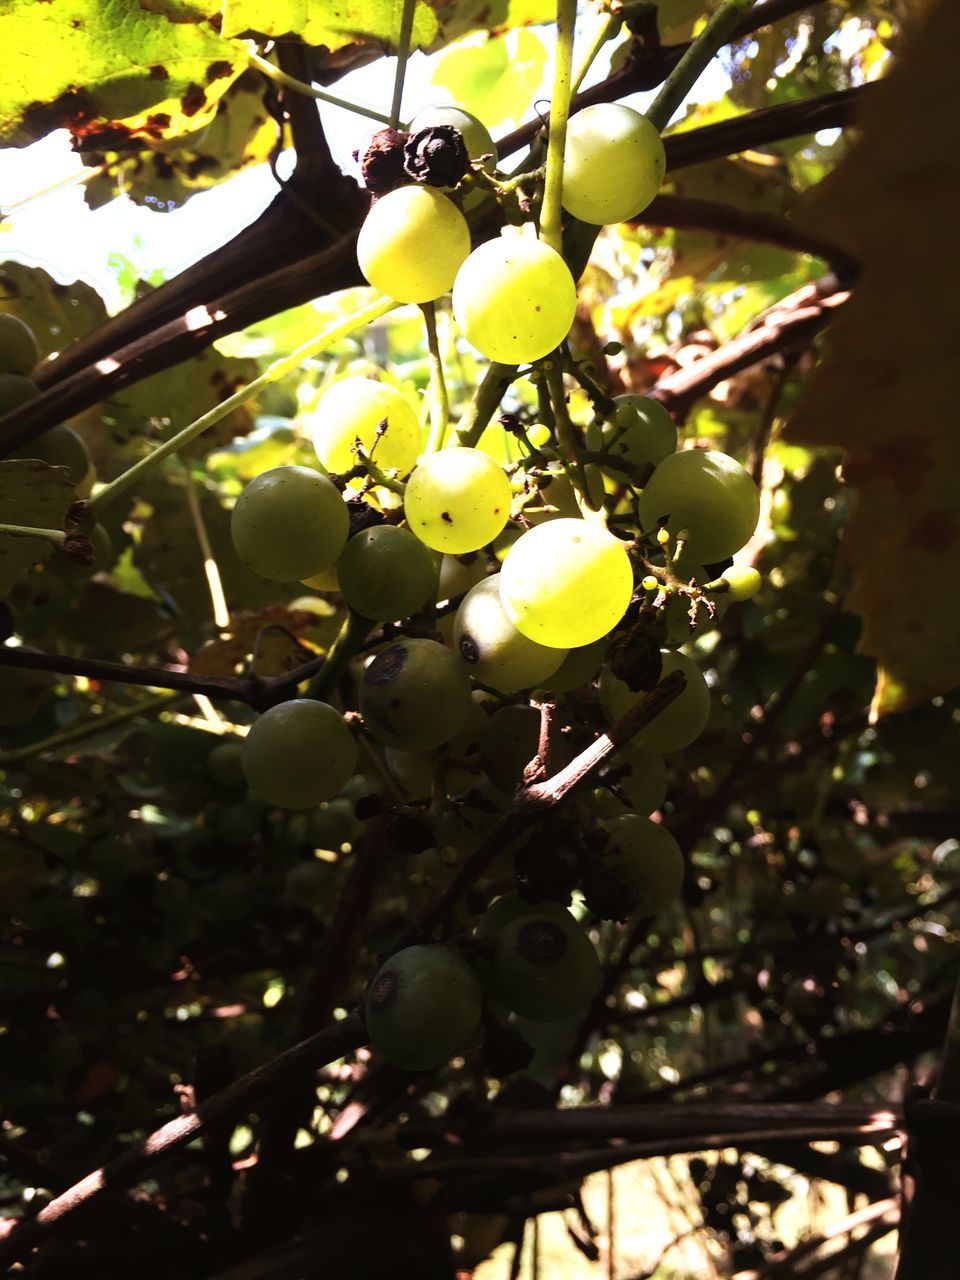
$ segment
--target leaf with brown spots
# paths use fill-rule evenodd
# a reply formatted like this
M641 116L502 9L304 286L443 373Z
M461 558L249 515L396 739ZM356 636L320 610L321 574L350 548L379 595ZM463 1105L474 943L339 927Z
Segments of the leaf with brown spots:
M957 429L958 375L957 299L960 294L960 261L954 251L960 214L960 154L956 146L957 112L955 51L960 43L960 7L952 0L940 0L909 34L899 63L865 106L861 141L814 196L803 221L845 244L864 266L853 298L831 332L827 353L790 423L788 435L795 442L844 448L844 477L857 496L845 533L845 551L853 576L848 606L863 616L862 651L876 658L879 670L873 708L876 715L911 707L960 683L958 588L960 584L960 436Z

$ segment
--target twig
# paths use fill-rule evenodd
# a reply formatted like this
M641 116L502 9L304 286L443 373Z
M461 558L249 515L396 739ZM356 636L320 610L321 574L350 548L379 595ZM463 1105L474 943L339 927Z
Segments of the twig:
M871 1226L874 1231L851 1243L863 1248L895 1227L899 1219L899 1201L892 1197L875 1203L853 1213L835 1223L826 1231L801 1242L792 1249L779 1251L760 1268L737 1272L731 1280L787 1280L791 1277L808 1277L823 1273L813 1269L797 1269L801 1264L827 1244L864 1226ZM829 1262L829 1269L837 1268L842 1260L842 1253L833 1253L823 1262Z
M175 693L160 696L110 714L87 717L38 742L0 752L0 767L9 767L50 751L59 750L64 747L113 728L130 720L158 712L180 701L182 695Z
M389 117L362 105L340 98L286 73L253 51L244 50L244 55L252 66L273 81L298 94L316 99L344 110L373 120L386 125L390 123Z

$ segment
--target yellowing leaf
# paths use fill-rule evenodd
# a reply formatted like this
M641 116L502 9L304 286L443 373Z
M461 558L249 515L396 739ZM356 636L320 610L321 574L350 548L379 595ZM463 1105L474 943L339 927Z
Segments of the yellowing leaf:
M491 129L519 123L542 82L547 55L543 42L532 32L520 30L479 44L471 39L449 50L438 60L432 79L433 84L449 91L456 101L479 117Z
M844 477L857 493L844 547L854 576L848 605L863 616L862 650L878 659L879 676L873 709L880 714L909 707L960 683L958 588L960 584L960 449L957 426L957 298L960 291L960 261L956 254L960 153L956 147L955 51L960 41L960 6L945 0L909 36L900 61L865 106L862 141L817 192L804 220L847 245L864 266L852 300L831 331L828 353L791 420L790 440L845 449Z

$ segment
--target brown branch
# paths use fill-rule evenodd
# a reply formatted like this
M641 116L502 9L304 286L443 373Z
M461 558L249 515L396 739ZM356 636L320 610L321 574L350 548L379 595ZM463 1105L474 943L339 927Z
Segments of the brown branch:
M358 1014L354 1014L287 1050L274 1059L244 1076L202 1103L191 1113L176 1117L52 1200L33 1218L16 1227L0 1244L0 1267L8 1267L101 1193L133 1182L158 1158L197 1138L210 1127L223 1121L256 1098L274 1089L292 1075L311 1069L317 1069L366 1044L366 1030Z
M865 1226L871 1226L871 1232L851 1243L862 1249L894 1228L899 1220L899 1205L896 1198L888 1198L857 1211L835 1223L826 1231L802 1242L792 1249L779 1251L760 1268L736 1273L731 1280L786 1280L790 1277L810 1277L823 1272L813 1269L797 1269L799 1265L833 1241ZM839 1267L847 1253L846 1249L841 1252L834 1252L822 1261L831 1269Z

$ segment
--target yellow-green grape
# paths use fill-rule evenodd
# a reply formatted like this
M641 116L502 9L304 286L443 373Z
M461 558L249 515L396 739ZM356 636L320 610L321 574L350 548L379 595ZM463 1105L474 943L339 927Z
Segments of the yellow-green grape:
M502 693L511 693L538 685L558 668L566 655L563 649L545 647L531 640L518 631L507 614L500 598L500 574L494 574L486 578L467 593L456 614L454 630L454 644L465 664L469 674L482 684L491 686Z
M33 330L18 317L10 313L2 312L0 316L0 373L31 375L40 358L40 351Z
M310 699L294 699L269 709L255 721L243 743L241 761L245 778L252 791L271 804L290 809L308 808L333 798L350 778L356 766L357 751L353 736L340 714L328 704Z
M504 608L520 632L541 644L561 649L588 645L606 635L622 618L630 602L633 586L632 566L624 544L599 525L579 519L559 518L529 530L509 549L500 574L500 592Z
M371 982L364 1005L364 1018L374 1051L394 1066L413 1071L429 1070L441 1066L452 1054L467 1047L477 1034L481 1019L481 991L474 973L462 958L447 948L434 943L405 948L388 959Z
M646 817L661 807L667 794L668 780L668 771L662 756L631 743L618 750L611 767L611 773L615 775L617 787L636 811Z
M360 686L360 708L367 730L381 743L404 750L430 750L452 739L465 723L471 707L469 680L459 659L441 644L430 640L405 638L380 652L364 671Z
M85 443L77 433L64 426L54 426L15 451L12 457L38 459L50 465L66 468L72 485L78 486L83 482L91 465L91 461Z
M238 789L246 787L246 780L242 765L243 743L234 739L217 742L206 758L206 771L213 782L226 789Z
M370 284L397 301L422 303L432 301L449 291L459 268L470 252L470 232L463 214L446 196L434 188L420 185L408 185L393 190L376 201L360 229L357 244L357 257L361 271Z
M684 860L679 844L668 830L648 817L637 814L627 814L607 824L611 842L610 851L603 855L602 866L623 876L636 896L623 914L651 915L666 907L677 898L682 888L684 873Z
M467 340L489 360L511 365L538 360L555 349L569 332L576 309L576 285L562 257L543 242L520 236L507 236L483 243L469 255L458 273L453 288L453 313Z
M600 439L596 442L591 438L597 433L588 431L587 442L589 448L603 447L613 458L621 458L635 468L645 465L656 466L676 450L678 434L676 424L662 404L650 397L630 394L615 397L614 410L599 432ZM623 475L611 467L611 475Z
M494 171L498 159L496 146L487 128L476 116L459 106L435 104L424 107L418 112L406 128L410 135L435 126L451 126L459 130L470 160L478 160L485 155L484 169Z
M583 1009L597 992L601 978L601 967L593 944L572 917L566 912L566 920L532 907L531 913L507 923L497 935L491 983L495 995L515 1013L539 1022L558 1021Z
M246 486L235 505L231 519L231 536L239 558L254 572L272 581L291 582L302 580L332 565L342 553L349 532L349 514L341 494L329 478L303 466L282 466L262 473Z
M362 616L378 621L394 621L406 618L421 609L436 589L437 570L429 551L409 530L390 525L383 524L360 531L349 540L337 564L342 594L348 605Z
M564 208L576 218L594 225L607 225L624 221L635 216L648 206L660 189L665 170L665 150L657 129L642 115L629 107L613 103L598 103L576 112L568 122L564 156L562 201Z
M671 454L658 465L637 501L640 526L650 535L662 525L674 537L686 530L685 554L698 563L714 563L734 554L749 540L757 525L760 509L760 493L750 474L732 458L720 451L692 449Z
M512 495L511 485L502 467L480 450L464 447L451 447L430 455L422 460L411 475L404 496L404 510L408 524L419 539L434 550L456 554L478 550L498 536L509 518Z
M742 601L750 599L757 594L762 584L762 577L758 570L751 566L737 565L731 565L722 572L721 577L729 586L728 597L736 601Z
M333 564L319 573L302 579L302 584L318 592L339 593L340 587L337 565Z
M603 637L591 644L570 649L567 655L556 671L545 680L541 681L538 687L550 693L566 693L579 688L593 679L599 671L605 658L608 646L607 638Z
M331 473L345 473L357 464L356 443L369 455L380 469L405 475L414 467L420 448L420 425L415 411L403 396L391 387L368 378L348 377L335 382L321 397L314 414L313 443L322 466Z
M484 726L479 739L479 749L481 766L489 779L502 791L511 793L523 779L524 770L537 753L539 743L540 713L535 707L520 704L504 706L492 714Z
M487 576L489 571L486 557L477 551L458 556L447 554L441 557L439 573L438 600L451 600L463 595Z
M710 694L703 676L696 664L684 654L670 650L662 650L662 677L667 676L680 669L686 678L686 688L644 728L631 740L637 745L657 754L679 750L691 744L702 732L709 716ZM610 722L616 722L645 695L631 691L628 686L613 675L606 666L601 673L599 684L600 703Z
M0 373L0 417L10 412L39 395L39 388L30 378L24 375L12 373Z

